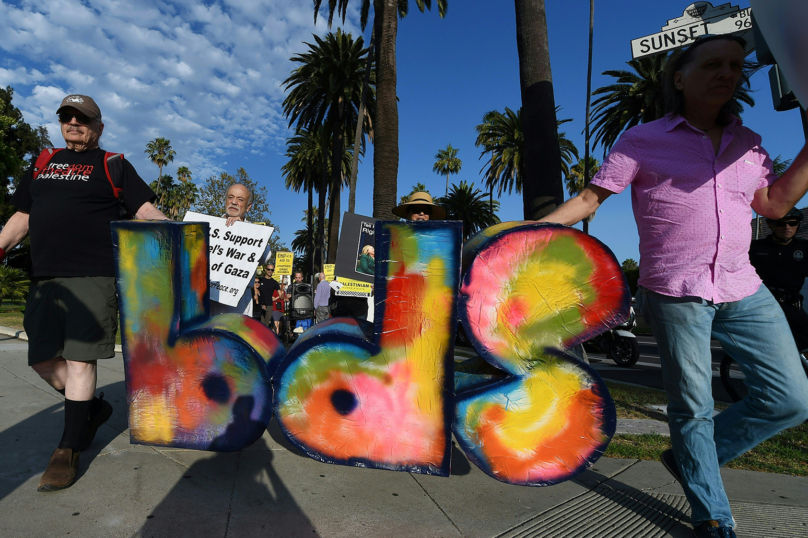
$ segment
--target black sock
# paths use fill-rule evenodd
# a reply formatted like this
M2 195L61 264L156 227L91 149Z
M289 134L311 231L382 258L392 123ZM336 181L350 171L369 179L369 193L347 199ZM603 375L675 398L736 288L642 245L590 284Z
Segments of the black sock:
M78 451L82 444L82 438L84 431L88 424L88 417L92 404L92 400L82 401L78 401L67 399L65 401L65 424L62 438L57 448L69 448Z
M62 389L55 389L57 392L64 396L66 396L65 390L64 388Z

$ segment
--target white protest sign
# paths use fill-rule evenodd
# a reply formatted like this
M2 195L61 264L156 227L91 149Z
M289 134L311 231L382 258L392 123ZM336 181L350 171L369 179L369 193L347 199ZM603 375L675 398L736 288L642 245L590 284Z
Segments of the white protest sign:
M224 218L214 217L188 211L183 220L187 222L207 222L210 226L210 249L209 253L210 265L210 300L230 306L236 307L251 281L258 265L264 261L262 257L267 249L267 243L275 228L267 226L261 226L237 221L228 227Z
M806 31L806 22L808 22L808 3L804 0L782 0L774 2L768 1L753 0L752 4L755 10L756 20L768 46L789 85L803 108L808 107L808 31Z

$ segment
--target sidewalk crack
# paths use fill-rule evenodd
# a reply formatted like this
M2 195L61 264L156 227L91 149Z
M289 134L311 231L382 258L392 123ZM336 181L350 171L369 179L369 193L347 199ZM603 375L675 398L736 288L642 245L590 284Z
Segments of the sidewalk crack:
M461 536L464 536L462 532L452 519L443 509L424 487L417 479L413 473L408 473L418 485L427 496L435 505L452 525L457 531Z
M242 455L243 451L239 451L239 454L237 460L236 465L230 497L228 506L224 538L227 538L229 531L229 527L231 516L234 496L237 483L240 466L240 462Z

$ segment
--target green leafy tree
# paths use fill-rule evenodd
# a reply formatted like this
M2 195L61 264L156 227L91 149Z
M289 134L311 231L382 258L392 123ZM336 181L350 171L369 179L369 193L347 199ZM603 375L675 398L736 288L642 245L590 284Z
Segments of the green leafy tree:
M433 172L446 176L446 196L448 196L449 190L449 178L450 174L458 174L462 167L462 162L457 156L459 150L452 147L449 143L446 149L439 150L435 156L436 161L433 167Z
M290 126L296 125L298 131L305 130L311 131L323 126L330 139L330 180L319 189L319 207L324 207L326 189L330 190L329 218L330 222L328 261L334 263L338 241L338 227L340 211L340 192L344 183L350 179L350 160L346 171L342 165L345 149L352 146L346 143L346 137L353 133L356 127L361 100L366 64L363 57L365 53L363 37L354 39L352 35L339 30L324 37L314 36L315 44L305 43L310 48L305 53L293 56L290 61L300 64L283 83L288 93L283 103L284 111ZM374 91L370 91L366 98L364 122L364 132L373 137L373 124L371 119L375 113L376 103ZM322 145L323 161L328 159L328 145ZM318 245L326 232L318 230ZM375 85L375 76L371 72L370 81Z
M26 272L22 270L4 265L0 265L0 305L4 300L17 301L24 301L28 294L30 282Z
M581 193L585 186L585 163L584 159L580 159L571 169L565 180L567 190L570 196L576 196ZM589 172L592 177L597 173L600 167L600 162L590 155L589 160ZM594 219L596 212L594 212L584 219L588 223Z
M632 258L627 258L629 259L624 260L621 266L622 270L624 271L628 271L633 270L638 268L639 266L638 262Z
M274 232L271 237L269 243L273 253L279 250L286 250L286 246L279 240L280 229L270 221L270 213L267 201L268 195L266 187L260 186L251 179L244 168L240 167L237 171L235 176L225 172L209 177L199 191L193 207L193 211L212 216L221 217L225 212L225 202L227 189L231 186L238 183L245 185L252 193L252 206L245 216L248 221L255 222L262 222L275 228Z
M400 204L406 203L411 195L417 192L424 192L430 194L429 190L424 184L420 182L413 186L409 194L405 195L400 198Z
M483 122L475 128L478 134L475 145L483 148L479 159L486 158L486 163L483 167L484 180L487 188L492 191L496 189L500 197L505 190L510 194L515 190L518 195L522 192L524 173L524 134L522 130L522 122L521 109L515 112L506 106L504 112L490 111L483 116ZM569 167L578 157L578 151L574 144L566 137L565 133L558 133L559 146L562 157L562 167L565 177L569 174ZM571 119L557 120L557 128L562 124L572 121Z
M782 155L778 155L773 161L773 171L778 177L783 175L788 169L792 163L792 159L782 159Z
M604 86L592 92L592 96L600 96L592 103L594 115L593 120L594 145L602 144L605 155L618 139L623 131L641 123L646 123L662 118L665 114L664 92L665 66L668 57L664 53L632 60L626 63L634 70L610 70L602 73L616 79L616 83ZM743 111L743 104L754 106L755 102L746 86L740 85L732 101L733 114L740 115Z
M377 111L374 117L374 160L373 217L381 219L396 219L391 210L396 206L397 186L397 175L399 162L398 129L396 44L398 23L399 18L405 18L409 11L409 0L361 0L360 11L360 21L362 32L367 26L371 6L374 11L373 31L377 43L376 52L376 89ZM344 22L350 0L328 0L329 15L328 22L330 27L336 13ZM433 0L415 0L416 7L423 13L425 9L431 10ZM442 19L447 13L448 0L436 0L439 15ZM324 0L314 0L315 23ZM355 5L360 0L353 0Z
M485 199L485 193L475 188L473 182L470 186L466 181L461 181L459 185L453 184L449 195L444 198L440 198L435 201L447 211L447 220L460 220L463 224L463 237L464 241L479 231L500 222L496 214L499 208L499 201L493 201L493 209Z
M522 110L524 115L523 194L524 219L535 220L550 213L564 201L561 173L561 156L558 138L556 110L554 99L545 7L545 0L514 0L516 15L516 35L519 63Z
M19 183L24 173L33 163L42 150L52 146L45 126L33 127L25 122L21 111L12 104L14 92L11 87L0 88L0 222L6 222L15 210L8 202L10 198L10 194Z

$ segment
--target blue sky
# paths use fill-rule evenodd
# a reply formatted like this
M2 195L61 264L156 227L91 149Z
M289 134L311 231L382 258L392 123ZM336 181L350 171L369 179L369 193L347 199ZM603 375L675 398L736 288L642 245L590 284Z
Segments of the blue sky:
M0 1L0 85L15 87L15 102L29 123L47 125L55 145L60 141L54 112L66 92L94 95L104 114L106 126L102 144L109 151L124 152L147 182L156 178L157 170L142 153L148 141L159 135L170 139L178 154L167 173L174 174L177 166L190 166L198 185L208 176L223 171L234 172L240 166L270 191L271 220L280 228L280 239L289 244L306 207L306 196L285 191L280 171L288 129L280 109L284 95L280 84L294 67L288 58L305 49L303 41L328 31L322 19L314 26L310 0L236 0L200 3L188 0L174 2L103 0ZM416 182L425 183L434 195L443 194L446 181L432 172L435 153L450 143L458 149L464 169L450 180L481 183L479 149L474 146L475 128L487 110L520 107L519 79L513 2L502 0L450 0L447 18L439 19L436 11L421 14L412 4L409 16L400 23L397 46L400 129L399 195L406 194ZM588 20L588 1L546 0L556 104L562 107L560 117L574 119L563 128L583 153ZM656 32L688 6L687 2L614 0L596 3L593 89L611 82L601 71L627 68L631 39ZM766 71L751 80L757 106L744 113L744 123L762 135L764 147L774 156L794 157L805 142L797 110L781 113L773 111ZM639 259L637 233L627 191L606 201L591 226L591 232L607 244L621 261L629 257ZM372 214L372 146L359 170L357 213ZM521 220L521 198L515 194L501 197L501 220ZM358 34L357 1L344 28ZM594 156L601 160L603 149L595 147ZM748 0L739 1L741 9L749 6ZM347 207L347 191L343 192L343 207Z

